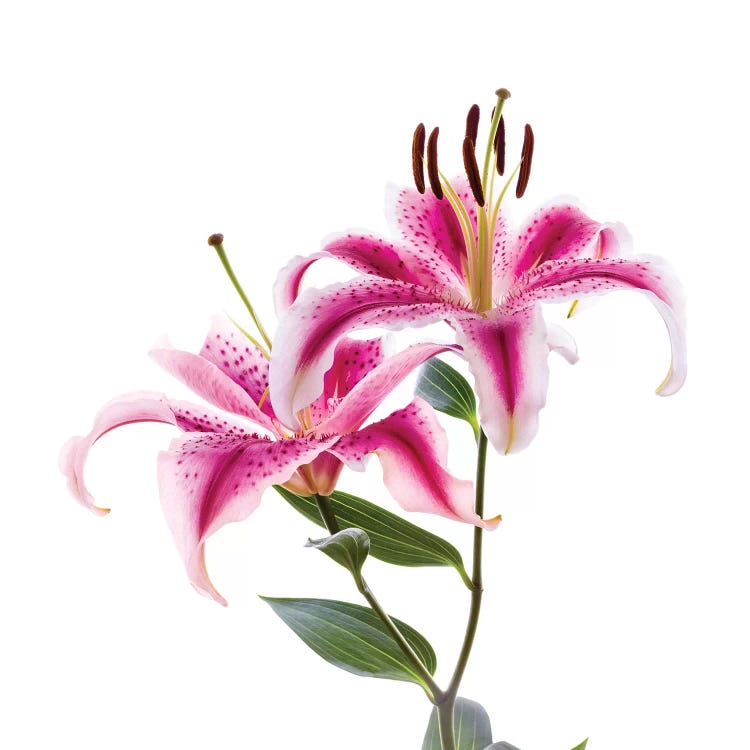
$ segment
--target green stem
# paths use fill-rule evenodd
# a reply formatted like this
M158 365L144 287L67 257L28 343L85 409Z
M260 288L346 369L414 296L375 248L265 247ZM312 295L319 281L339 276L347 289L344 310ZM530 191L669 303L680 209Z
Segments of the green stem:
M455 697L441 703L437 706L439 731L442 750L455 750L454 715Z
M480 612L483 592L482 563L483 530L479 527L474 527L472 585L470 609L462 647L449 685L438 705L438 714L440 729L442 750L455 750L455 742L453 730L453 717L456 698L460 684L466 669L475 638ZM484 499L487 446L487 438L484 431L479 431L476 478L475 511L482 518L484 511Z
M271 341L255 312L253 307L243 289L232 268L225 251L222 243L218 243L213 245L220 260L228 276L246 307L262 338L270 351L271 347Z
M391 618L382 607L372 592L364 578L360 576L357 587L368 603L373 611L378 615L386 629L417 672L424 684L425 690L430 700L434 703L442 696L442 692L423 662L403 636ZM341 530L337 520L329 497L321 495L316 493L314 497L323 521L330 534L335 534Z

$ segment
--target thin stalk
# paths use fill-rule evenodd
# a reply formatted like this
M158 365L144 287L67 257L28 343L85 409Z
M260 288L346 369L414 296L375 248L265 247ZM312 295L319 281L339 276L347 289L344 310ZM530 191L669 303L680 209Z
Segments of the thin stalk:
M463 644L451 680L438 705L438 716L440 729L442 750L455 750L455 741L453 727L453 718L455 702L459 687L467 666L477 630L483 592L482 561L483 530L475 526L474 530L471 602ZM484 511L484 498L487 445L487 437L482 429L478 439L475 505L475 512L482 518Z
M473 226L469 214L460 197L442 172L439 172L441 183L444 189L446 198L450 204L459 222L462 232L467 255L467 280L471 294L474 296L474 290L477 284L478 270L478 255Z
M265 330L255 312L253 307L243 289L232 268L225 251L222 243L218 243L213 245L220 260L227 274L247 309L257 329L269 350L271 349L271 340Z
M483 529L475 526L474 531L472 581L474 586L471 596L471 603L463 645L450 683L446 692L455 696L467 665L476 633L480 611L483 592L482 559ZM476 484L475 511L481 518L484 511L484 497L487 444L487 437L482 429L479 436L477 461Z
M420 658L406 640L390 617L382 607L369 587L364 578L360 577L357 587L375 613L381 620L386 629L424 682L426 691L430 700L435 703L443 693ZM316 493L315 498L322 519L330 534L334 534L341 530L334 513L330 498Z

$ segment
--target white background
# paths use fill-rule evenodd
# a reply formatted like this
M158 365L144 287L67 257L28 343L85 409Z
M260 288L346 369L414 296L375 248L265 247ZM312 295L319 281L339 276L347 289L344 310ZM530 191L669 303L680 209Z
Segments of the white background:
M111 515L97 519L70 500L56 465L59 447L70 434L86 432L98 407L115 394L143 388L188 395L150 362L145 352L162 333L184 348L197 348L213 312L243 313L204 238L221 230L238 272L270 328L274 272L293 254L315 251L325 234L357 226L386 231L382 210L385 183L410 181L410 138L415 123L440 124L443 169L459 172L462 118L475 100L487 115L498 85L513 91L506 113L512 149L518 151L524 122L534 124L537 145L530 188L515 217L558 193L577 195L594 218L626 222L640 251L666 255L684 282L689 306L690 376L682 393L665 400L652 395L669 360L664 327L645 299L626 292L608 297L570 321L582 358L574 368L555 358L539 437L523 454L490 459L488 511L505 515L501 529L487 538L485 610L463 693L488 707L498 738L528 750L567 750L589 734L591 750L750 748L747 708L750 697L747 436L747 207L748 133L745 31L727 2L331 2L269 4L176 2L70 2L5 3L1 12L0 220L2 224L3 492L0 746L14 750L46 748L343 748L417 750L430 708L416 686L357 678L319 661L255 595L357 597L344 571L302 543L316 531L270 492L252 520L221 531L208 545L209 570L231 605L225 610L192 592L157 506L154 456L174 434L166 426L138 425L111 434L92 451L87 481ZM446 682L462 631L468 597L453 571L392 569L372 560L367 576L387 608L425 633L438 651L440 680ZM466 427L446 422L452 438L451 468L471 477L473 456ZM345 474L341 486L387 504L375 462L364 475ZM419 520L469 552L470 530L426 517ZM408 387L388 404L395 409L409 397Z

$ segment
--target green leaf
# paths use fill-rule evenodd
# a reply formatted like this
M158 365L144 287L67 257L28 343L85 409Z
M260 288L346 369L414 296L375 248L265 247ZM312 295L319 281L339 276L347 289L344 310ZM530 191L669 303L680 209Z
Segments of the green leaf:
M588 741L588 737L586 739L574 748L571 750L585 750L587 746Z
M504 741L493 743L493 744L483 749L485 750L520 750L516 746Z
M426 362L420 372L415 391L416 395L424 399L435 409L454 417L464 420L470 424L474 432L475 438L479 438L479 426L476 413L476 401L473 389L467 381L458 371L438 358L434 357Z
M455 704L454 713L454 730L456 750L485 750L492 739L490 719L485 709L479 704L470 700L458 697ZM421 750L441 750L439 727L437 709L433 708Z
M302 640L307 645L329 663L357 675L412 682L426 687L423 680L398 647L376 614L368 608L345 602L321 599L300 599L261 597ZM431 674L436 671L436 656L429 642L415 630L401 621L393 618L395 624Z
M370 553L373 557L392 564L404 566L452 566L457 570L466 584L471 588L471 582L465 569L461 555L455 547L445 540L364 499L337 490L329 496L335 516L341 528L359 528L368 535L370 542ZM315 499L298 495L280 486L274 487L293 508L318 525L324 526Z
M363 530L356 528L347 528L333 535L317 540L310 539L306 545L320 550L332 559L348 569L354 577L358 587L362 587L361 569L368 555L370 547L370 541L368 536Z

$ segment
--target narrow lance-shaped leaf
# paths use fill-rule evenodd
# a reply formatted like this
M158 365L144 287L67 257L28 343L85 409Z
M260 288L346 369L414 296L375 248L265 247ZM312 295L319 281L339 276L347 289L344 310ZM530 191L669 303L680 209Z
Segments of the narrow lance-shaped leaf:
M390 564L413 567L424 566L453 566L470 589L472 585L465 569L461 555L455 547L440 537L366 500L337 490L329 496L332 507L340 528L359 528L366 533L370 541L370 555ZM280 486L274 487L292 507L317 525L324 526L315 498L297 495Z
M520 750L515 746L505 741L501 741L488 746L483 750Z
M454 715L454 733L456 750L485 750L492 741L491 726L489 716L486 711L480 704L464 698L458 697L455 702ZM442 750L439 727L437 709L433 708L421 750Z
M587 737L585 740L571 750L585 750L587 746L588 741Z
M300 599L261 597L300 638L307 645L329 663L356 675L411 682L427 688L423 680L396 644L376 614L368 608L345 602L322 599ZM434 674L436 667L436 656L429 642L418 632L401 621L393 618L394 623L430 673Z
M333 535L317 540L310 539L306 546L313 547L323 552L332 559L348 569L352 574L358 587L362 589L364 584L362 580L361 569L368 555L370 547L370 540L365 532L357 528L347 528Z
M440 359L433 357L421 368L415 391L416 395L424 399L435 409L449 415L463 420L469 423L473 430L476 439L479 435L479 425L476 412L476 401L474 391L466 379L455 369Z

